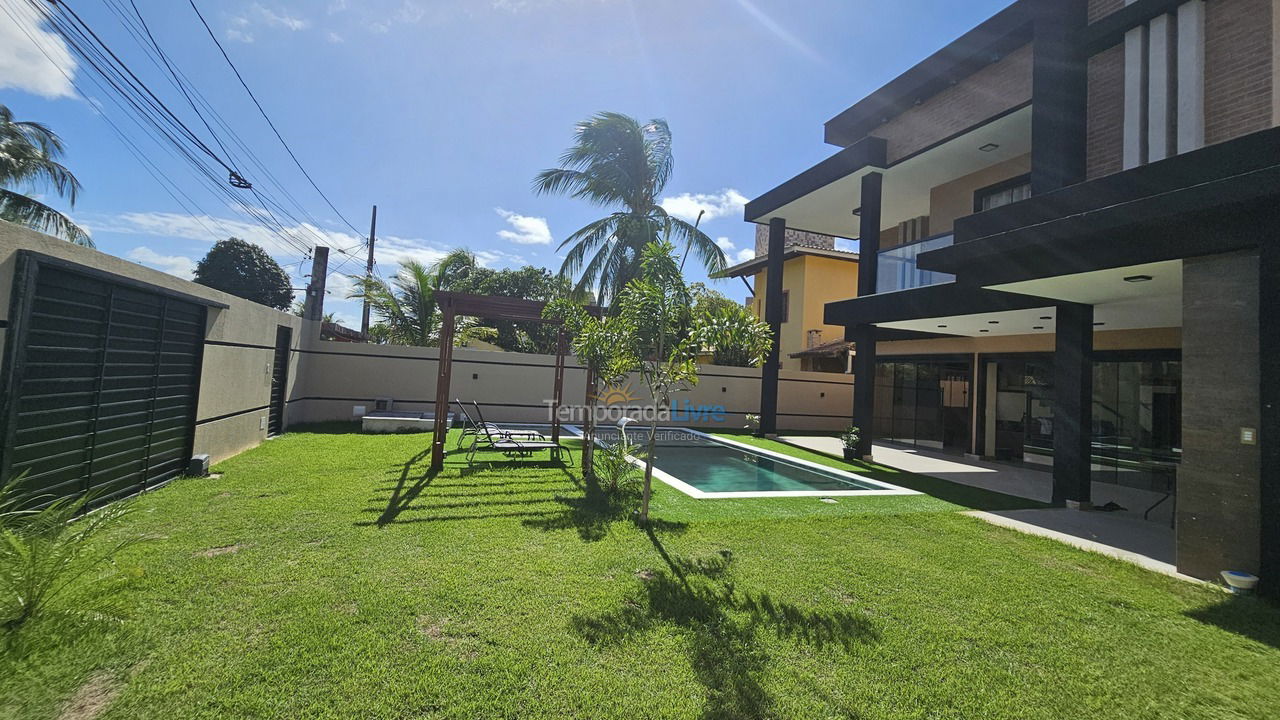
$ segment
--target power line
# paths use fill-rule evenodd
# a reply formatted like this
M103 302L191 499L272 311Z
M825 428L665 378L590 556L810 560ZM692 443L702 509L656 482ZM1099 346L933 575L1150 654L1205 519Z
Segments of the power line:
M345 224L355 232L358 237L362 237L361 232L338 210L334 204L320 188L298 159L252 91L201 13L193 0L188 0L191 7L238 80L291 158L311 185Z

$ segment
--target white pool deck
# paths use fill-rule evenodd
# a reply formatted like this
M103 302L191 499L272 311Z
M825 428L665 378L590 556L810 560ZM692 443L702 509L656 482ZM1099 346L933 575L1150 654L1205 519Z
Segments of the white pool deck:
M1093 483L1093 497L1096 504L1114 501L1130 510L1122 512L1090 512L1057 508L1002 511L966 511L967 515L1010 529L1063 542L1078 548L1106 555L1135 564L1152 571L1194 582L1203 582L1178 573L1175 564L1175 537L1170 522L1172 501L1166 502L1153 513L1150 520L1142 520L1142 513L1159 495L1102 483ZM873 462L900 470L1043 502L1051 500L1052 476L1043 470L994 463L906 448L877 444L873 448ZM781 436L780 440L824 454L841 456L842 445L837 437Z

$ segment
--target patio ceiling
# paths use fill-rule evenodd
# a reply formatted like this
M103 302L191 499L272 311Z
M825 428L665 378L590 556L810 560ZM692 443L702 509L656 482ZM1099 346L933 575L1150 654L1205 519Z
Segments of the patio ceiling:
M1031 149L1031 109L1028 105L886 167L875 158L875 153L863 151L856 145L840 152L748 204L746 215L747 221L764 224L775 218L786 218L788 227L845 238L858 238L859 218L852 213L858 208L862 178L872 172L884 172L882 229L892 228L902 221L929 214L931 188L1029 153Z
M1093 305L1097 330L1111 330L1180 327L1182 323L1182 282L1181 261L1168 261L992 286L987 289L1036 297L1046 300L1045 307L996 312L925 318L879 324L885 328L976 337L1055 333L1056 313L1052 303L1056 301Z

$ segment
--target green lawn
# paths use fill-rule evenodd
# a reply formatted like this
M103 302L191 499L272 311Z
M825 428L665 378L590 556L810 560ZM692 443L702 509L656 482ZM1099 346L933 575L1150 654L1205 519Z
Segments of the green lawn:
M285 436L217 466L220 478L182 480L138 500L139 511L121 531L159 536L129 550L122 563L142 570L119 593L124 616L117 622L46 623L32 627L0 661L0 717L157 718L1048 718L1274 718L1280 705L1280 611L1254 600L1241 600L1052 542L1007 531L953 512L962 507L1008 507L1025 502L872 467L855 468L937 496L775 500L693 500L660 484L655 488L653 532L642 531L579 482L576 471L533 464L467 470L455 455L437 478L425 474L426 436L364 436L323 428Z

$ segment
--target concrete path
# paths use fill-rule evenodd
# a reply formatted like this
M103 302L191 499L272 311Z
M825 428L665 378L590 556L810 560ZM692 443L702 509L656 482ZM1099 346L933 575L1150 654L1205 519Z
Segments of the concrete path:
M1187 580L1195 579L1178 573L1175 564L1175 538L1171 525L1172 501L1166 502L1151 514L1151 520L1142 520L1142 511L1161 497L1157 494L1103 483L1094 483L1092 491L1096 505L1112 501L1130 509L1124 512L1084 512L1059 508L1014 510L997 512L971 511L964 513L1003 527L1060 541L1085 550L1096 552L1130 562L1153 571ZM1052 475L1044 470L988 462L877 443L872 451L875 462L896 469L1042 502L1051 501ZM784 436L783 441L818 452L838 457L842 455L842 446L838 437Z

